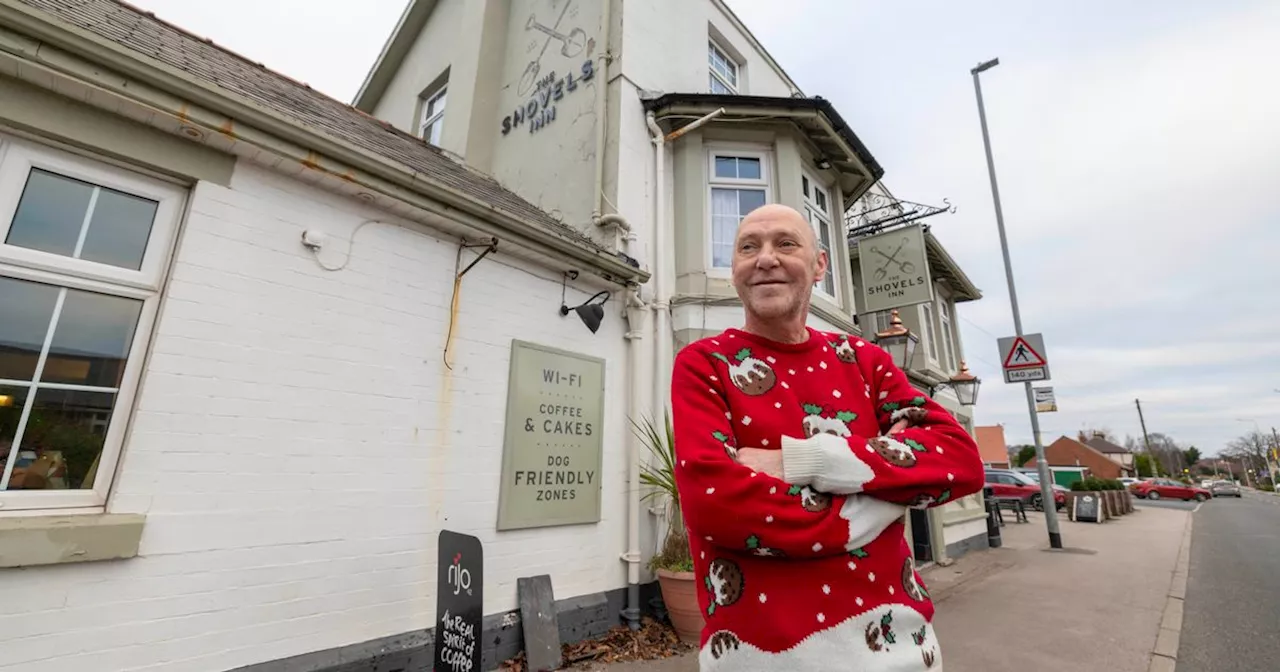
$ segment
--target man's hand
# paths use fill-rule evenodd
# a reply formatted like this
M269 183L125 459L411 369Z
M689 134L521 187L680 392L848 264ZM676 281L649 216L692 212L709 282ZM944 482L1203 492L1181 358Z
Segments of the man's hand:
M907 429L912 426L908 419L903 418L894 423L894 424L886 435L891 436Z
M756 471L782 480L783 477L783 458L782 451L757 448L737 448L738 462Z

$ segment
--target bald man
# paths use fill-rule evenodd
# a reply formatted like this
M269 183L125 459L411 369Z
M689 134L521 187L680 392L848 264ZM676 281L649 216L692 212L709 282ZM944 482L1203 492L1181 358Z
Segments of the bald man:
M984 471L974 441L946 410L915 389L883 350L857 336L816 330L807 325L811 292L831 262L818 246L813 229L798 211L782 205L765 205L746 216L737 231L732 268L733 283L745 309L744 325L688 345L676 356L672 386L677 482L699 586L699 604L706 617L699 658L701 670L942 670L941 654L931 626L934 605L915 571L902 520L908 506L938 506L981 489Z

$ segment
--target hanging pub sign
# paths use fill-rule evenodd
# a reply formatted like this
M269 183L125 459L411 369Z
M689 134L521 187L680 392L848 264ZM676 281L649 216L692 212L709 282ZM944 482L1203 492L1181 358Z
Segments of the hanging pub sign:
M583 62L578 73L571 72L562 78L552 73L538 81L536 89L530 98L515 108L512 113L503 118L501 124L501 132L505 136L523 124L527 125L529 132L533 133L541 129L556 119L556 104L566 96L579 90L579 84L591 81L594 77L594 62L589 59Z
M858 239L857 243L864 305L863 312L872 313L933 301L933 290L923 230L919 223Z
M497 529L503 530L596 522L600 521L600 507L605 363L602 359L513 339L512 346Z

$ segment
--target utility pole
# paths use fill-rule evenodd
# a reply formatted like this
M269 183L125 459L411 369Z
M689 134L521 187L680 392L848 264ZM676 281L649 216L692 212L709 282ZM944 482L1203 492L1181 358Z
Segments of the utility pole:
M995 212L1016 336L1022 337L1023 333L1014 279L1004 224L996 174L979 78L980 73L999 64L998 58L979 64L971 69L984 145ZM1042 500L1050 547L1057 550L1063 547L1056 510L1056 504L1052 487L1053 481L1045 456L1031 381L1024 381L1024 388L1035 446Z
M1143 434L1144 444L1150 467L1152 471L1152 477L1156 476L1155 460L1152 453L1148 435L1139 399L1135 399L1135 403L1139 417Z

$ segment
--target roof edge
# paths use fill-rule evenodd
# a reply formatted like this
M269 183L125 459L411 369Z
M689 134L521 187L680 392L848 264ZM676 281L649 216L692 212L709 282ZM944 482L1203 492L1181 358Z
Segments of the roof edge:
M684 104L705 106L709 108L724 107L762 108L777 107L785 109L814 111L823 115L834 130L851 148L859 161L866 167L870 177L868 189L883 177L884 170L865 144L829 101L819 96L811 97L782 97L670 92L643 100L645 111L654 111L673 105Z
M926 231L925 236L927 244L934 248L938 255L949 268L948 269L961 286L952 289L957 292L964 293L967 301L975 301L983 298L982 293L937 238L930 232Z
M776 73L795 91L803 95L803 90L772 56L741 19L723 0L712 0L712 4L718 8L735 27L739 29L747 40L758 52Z
M420 34L428 19L439 0L409 0L394 28L384 43L383 47L367 74L351 104L355 108L370 113L380 100L389 85L391 79L397 71Z
M434 202L441 215L467 226L499 231L599 270L598 274L621 284L648 281L649 273L599 249L589 248L433 180L426 180L412 167L368 151L279 116L228 91L207 86L162 63L150 61L143 55L102 39L60 19L56 15L7 0L0 0L0 16L9 28L47 45L53 53L62 52L60 64L55 66L46 60L32 61L33 65L97 86L102 85L69 68L68 56L96 70L106 69L117 78L123 75L173 101L147 100L137 86L102 87L104 91L154 108L159 112L194 122L200 107L269 136L368 174L383 185L369 184L371 188L406 204L422 207L395 192L399 190ZM280 155L278 149L267 144L258 145L265 152ZM174 112L164 107L165 101L180 105L181 109Z

